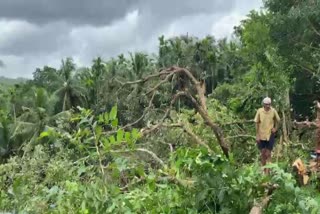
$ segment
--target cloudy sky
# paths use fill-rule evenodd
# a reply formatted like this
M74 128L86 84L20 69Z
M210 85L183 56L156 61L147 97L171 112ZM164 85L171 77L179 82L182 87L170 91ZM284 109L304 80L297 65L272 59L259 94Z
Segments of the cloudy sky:
M0 76L15 77L25 77L30 78L35 68L47 65L58 67L62 59L69 56L73 58L78 65L88 65L94 57L100 56L107 58L131 51L139 51L154 52L157 48L159 35L164 35L168 37L187 33L194 36L202 37L210 34L220 38L231 35L234 25L238 24L251 9L259 9L262 5L262 0L149 0L27 0L0 0Z

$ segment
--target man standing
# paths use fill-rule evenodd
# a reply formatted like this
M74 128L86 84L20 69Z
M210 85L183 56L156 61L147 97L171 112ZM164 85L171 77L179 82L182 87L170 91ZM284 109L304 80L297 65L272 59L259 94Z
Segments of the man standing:
M274 139L276 131L277 131L280 120L280 118L276 110L272 107L271 106L271 98L267 97L263 99L263 107L258 109L255 116L254 120L256 124L256 141L258 145L258 147L261 153L261 162L262 166L271 161L271 152L273 148L275 139ZM265 174L269 174L269 170L268 169L264 169Z

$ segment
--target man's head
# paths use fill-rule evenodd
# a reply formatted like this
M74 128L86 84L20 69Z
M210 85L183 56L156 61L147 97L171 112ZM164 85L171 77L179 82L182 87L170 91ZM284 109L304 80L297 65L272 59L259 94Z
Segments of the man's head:
M271 106L271 99L268 97L267 97L263 99L263 105L265 109L265 110L269 110Z

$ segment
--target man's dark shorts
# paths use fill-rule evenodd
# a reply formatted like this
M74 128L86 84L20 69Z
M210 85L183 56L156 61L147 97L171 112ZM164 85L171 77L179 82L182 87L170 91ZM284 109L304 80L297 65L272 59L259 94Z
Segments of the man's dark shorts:
M274 144L275 143L275 139L274 134L271 134L269 141L263 140L262 140L258 143L258 147L260 151L261 150L265 148L266 149L271 150L269 151L273 150Z

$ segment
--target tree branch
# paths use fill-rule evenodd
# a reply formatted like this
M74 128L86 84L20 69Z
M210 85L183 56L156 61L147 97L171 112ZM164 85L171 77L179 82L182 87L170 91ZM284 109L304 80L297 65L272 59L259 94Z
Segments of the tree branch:
M276 184L270 184L266 183L268 184L263 185L266 189L267 190L266 193L259 203L252 207L249 214L261 214L263 213L263 209L267 206L271 198L272 192L280 186Z
M173 148L172 144L164 142L165 141L158 141L161 143L165 145L169 146L170 150L170 152L173 152Z
M171 77L176 73L174 72L170 73L169 75L167 75L165 79L159 82L156 86L149 90L146 94L150 94L152 92L156 90L163 84L166 82L168 82L170 78Z
M141 134L147 134L159 128L168 116L173 105L180 96L185 96L191 100L195 107L198 111L206 124L212 129L224 154L228 157L229 147L225 141L222 130L218 125L211 120L207 111L206 103L205 90L204 84L197 80L194 76L189 70L175 66L170 67L170 68L163 70L156 74L150 75L140 80L129 82L124 83L120 82L122 86L129 84L134 84L143 83L150 79L155 77L159 77L163 75L167 75L165 79L161 81L154 87L146 93L150 93L156 90L164 83L168 81L174 74L183 73L187 76L192 85L196 89L198 100L193 97L189 92L185 91L181 91L175 94L161 121L156 125L150 128L141 130Z
M183 130L186 131L186 132L196 143L205 147L206 147L210 154L213 154L213 152L209 146L199 138L199 136L192 132L192 130L187 127L188 126L182 125Z
M147 135L152 132L160 128L163 124L163 123L165 120L169 115L170 111L172 108L172 107L176 101L180 96L183 96L179 94L175 94L177 95L174 95L172 101L171 99L170 105L167 109L164 115L158 124L155 125L148 128L142 129L141 129L140 133L141 133L143 137L143 135Z
M154 91L150 100L148 106L145 110L142 116L134 122L126 125L121 128L124 130L128 128L133 126L141 121L145 116L149 110L152 106L152 103L154 99L155 95L155 91Z
M131 85L135 84L144 83L148 81L150 79L161 76L161 75L165 75L171 73L167 71L161 71L161 72L147 76L141 79L134 81L123 82L115 78L113 79L117 82L122 86Z
M229 157L228 152L229 154L229 147L225 141L224 137L223 136L222 129L216 124L212 121L208 114L207 110L202 107L189 93L185 92L179 92L180 96L184 95L188 97L192 102L195 106L195 107L203 119L205 123L206 124L211 128L214 133L223 152L226 156L227 157Z
M174 66L166 70L177 73L185 73L188 78L195 88L199 97L199 101L201 106L205 109L207 109L206 106L205 91L203 87L201 86L201 82L198 81L188 69L178 67Z
M146 180L144 177L143 178L139 178L139 179L130 183L129 183L126 185L120 188L121 191L127 191L129 187L140 183Z
M296 127L298 128L302 128L306 127L310 128L311 127L315 127L316 129L315 137L316 141L316 150L320 150L320 105L319 101L317 101L315 106L316 108L316 113L317 117L315 121L308 121L298 122L294 121L294 125L298 126Z
M316 128L318 126L316 122L310 121L304 121L300 122L294 121L294 123L292 124L296 125L296 128L299 128L297 129L306 127L311 128L309 127L314 127Z

